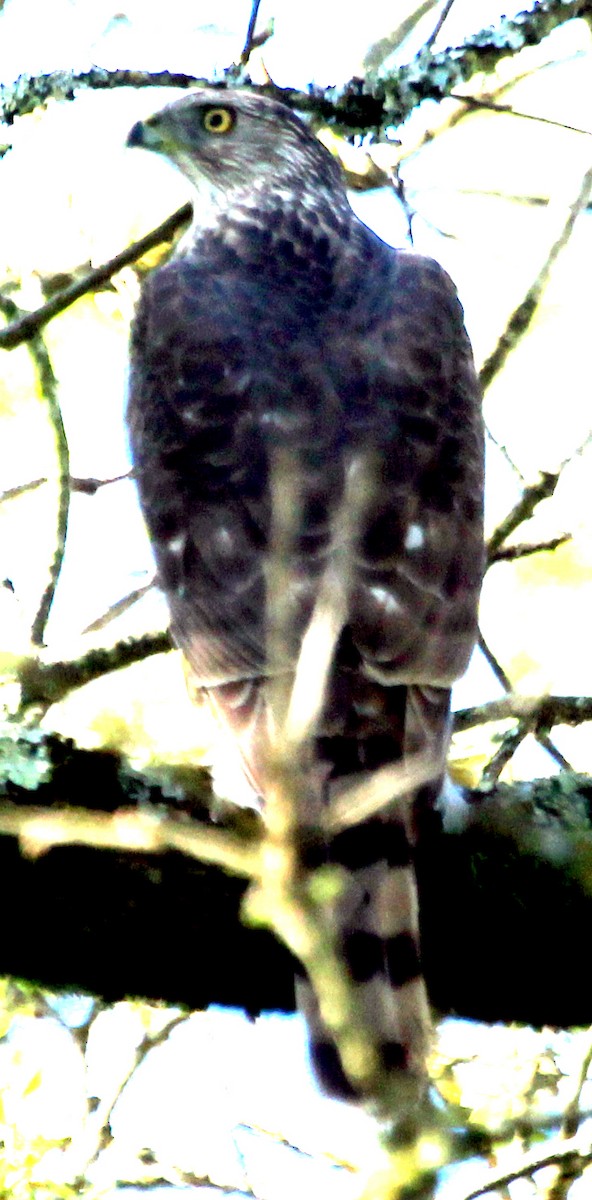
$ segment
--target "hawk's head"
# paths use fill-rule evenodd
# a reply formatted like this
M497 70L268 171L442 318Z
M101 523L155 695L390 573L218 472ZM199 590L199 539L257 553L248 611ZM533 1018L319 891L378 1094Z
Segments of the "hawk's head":
M304 180L314 190L324 189L337 197L343 190L340 167L323 146L289 108L273 100L243 91L204 89L186 96L133 126L127 140L128 146L140 146L164 155L179 167L201 193L221 199L234 192L262 193L271 186L274 190L302 190Z

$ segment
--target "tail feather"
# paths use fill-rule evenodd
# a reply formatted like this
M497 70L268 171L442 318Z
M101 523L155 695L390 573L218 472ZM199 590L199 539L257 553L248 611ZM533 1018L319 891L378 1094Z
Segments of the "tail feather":
M387 688L343 671L334 676L315 750L319 777L325 784L311 789L322 809L349 779L371 779L373 772L383 766L428 752L436 762L434 779L406 795L396 796L383 810L360 824L342 830L326 841L320 860L342 867L342 882L331 913L337 948L352 985L356 1004L376 1055L389 1075L389 1094L405 1108L421 1101L427 1087L425 1064L431 1041L431 1025L428 1001L422 973L417 885L414 866L414 851L419 829L440 789L442 764L448 739L449 691L412 685ZM269 742L270 713L263 679L211 688L207 695L216 716L239 747L242 771L255 797L264 793L265 749ZM297 980L297 1001L309 1027L312 1064L321 1085L328 1094L343 1099L360 1098L349 1082L309 981L302 973ZM311 826L319 814L310 813Z

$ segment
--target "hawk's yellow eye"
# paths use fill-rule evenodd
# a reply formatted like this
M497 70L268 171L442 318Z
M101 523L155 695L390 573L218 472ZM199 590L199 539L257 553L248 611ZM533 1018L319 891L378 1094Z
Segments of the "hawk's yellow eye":
M209 107L204 110L202 117L202 124L204 129L211 134L224 134L230 131L233 127L235 123L235 114L231 109L224 107Z

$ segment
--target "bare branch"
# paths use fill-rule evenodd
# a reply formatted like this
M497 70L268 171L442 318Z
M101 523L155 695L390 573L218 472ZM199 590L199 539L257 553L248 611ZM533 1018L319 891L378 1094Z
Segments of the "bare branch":
M81 631L84 634L98 631L104 628L113 620L120 616L146 595L155 585L155 579L153 578L146 584L134 590L111 606L107 611L93 621Z
M523 543L507 546L496 551L488 559L489 565L502 561L512 561L539 553L552 551L572 540L572 534L565 533L547 541L531 544Z
M451 92L451 98L462 102L472 109L482 109L500 113L527 120L533 121L587 136L592 138L592 130L568 124L546 117L532 113L527 113L516 109L510 104L502 104L486 97L473 96Z
M12 349L33 336L50 320L73 304L76 300L97 289L121 269L139 259L146 252L164 242L169 241L177 230L191 219L192 208L190 204L185 204L151 232L135 242L102 265L90 271L81 279L77 280L66 288L56 293L43 305L33 312L20 315L12 324L0 331L0 349Z
M172 1016L162 1028L155 1033L146 1033L131 1055L123 1062L127 1064L122 1074L102 1096L95 1111L89 1112L80 1135L73 1138L65 1153L66 1162L71 1165L72 1177L79 1177L86 1173L91 1164L97 1161L106 1141L111 1140L110 1124L114 1109L125 1087L139 1067L152 1050L165 1043L177 1027L187 1022L190 1016L186 1011Z
M73 691L109 673L137 663L153 655L168 652L174 648L169 632L162 631L137 638L120 641L108 649L93 649L76 660L56 662L47 664L32 658L24 659L19 666L18 677L21 688L20 714L31 708L40 707L44 712L52 705L62 700Z
M38 76L20 76L13 84L0 86L0 120L11 126L16 117L25 115L44 105L48 99L73 100L77 91L81 89L103 90L124 87L142 88L149 87L167 87L190 88L200 84L213 86L208 80L183 73L166 71L151 72L128 70L117 70L109 71L99 67L93 67L88 72L77 73L58 71Z
M553 495L561 473L542 472L538 481L525 487L521 497L509 513L493 532L489 539L487 546L487 556L489 562L495 561L500 547L517 528L521 524L531 518L537 505Z
M0 503L11 500L36 489L47 482L47 478L40 478L30 482L13 487L0 493Z
M562 1126L562 1135L566 1140L576 1135L583 1114L580 1109L581 1095L584 1085L587 1080L589 1071L592 1064L592 1029L588 1029L588 1044L580 1065L580 1070L573 1097L566 1106Z
M572 1139L567 1143L558 1144L557 1148L542 1154L538 1151L524 1156L520 1165L514 1170L501 1173L492 1173L484 1184L464 1196L462 1200L478 1200L482 1197L506 1187L518 1179L529 1178L536 1172L550 1166L570 1166L574 1171L573 1178L580 1174L586 1165L592 1162L592 1150L585 1148L578 1139Z
M244 45L240 58L240 62L243 66L247 63L251 53L255 45L255 29L261 0L251 0L251 11Z
M512 692L513 689L511 681L496 658L486 642L481 632L479 632L478 641L478 645L483 654L496 677L506 692Z
M529 288L524 298L511 315L503 332L495 348L482 366L479 375L481 384L484 391L488 388L494 378L501 370L510 354L531 324L539 304L552 269L560 254L569 241L577 216L589 205L592 192L592 168L588 168L579 183L577 193L568 205L567 215L559 234L552 244L537 276Z
M498 749L482 772L481 784L489 784L497 782L503 770L515 753L529 732L528 722L519 722L518 725L503 735Z
M515 718L525 722L532 728L547 730L558 724L575 727L592 719L592 697L549 695L534 697L523 696L517 693L511 694L485 704L458 711L454 714L454 731L458 733L486 723L495 722Z
M23 854L33 859L60 845L79 845L132 852L159 854L166 850L176 850L199 861L220 867L230 873L249 878L258 876L260 869L258 842L194 820L190 822L135 809L122 809L114 813L106 813L80 808L48 808L1 803L0 808L0 834L17 837Z
M56 541L47 584L40 599L38 609L31 628L31 641L34 646L43 646L45 631L63 562L68 525L70 498L70 470L69 449L58 397L57 382L47 348L41 336L37 333L29 337L29 351L33 360L41 393L47 405L49 419L53 430L57 463L56 481L58 489L58 502L56 518ZM20 311L13 301L5 297L0 297L0 309L10 320L20 315Z
M71 491L92 496L101 488L117 482L132 478L132 472L128 471L123 474L108 479L84 478L70 477L70 484Z
M454 4L455 0L446 0L446 1L434 28L430 36L425 43L425 49L431 49L437 38Z

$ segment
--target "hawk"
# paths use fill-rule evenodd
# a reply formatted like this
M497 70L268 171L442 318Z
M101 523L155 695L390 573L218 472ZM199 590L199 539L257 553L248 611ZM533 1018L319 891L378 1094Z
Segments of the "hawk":
M275 466L281 459L298 503L283 576L289 616L280 670L292 673L324 579L336 553L335 527L348 501L352 473L366 472L364 497L346 539L349 583L319 724L311 738L310 793L326 804L341 783L429 750L435 778L329 842L326 857L344 868L350 882L338 904L339 946L384 1066L415 1100L423 1094L430 1021L421 969L414 846L439 790L448 737L451 684L464 672L475 642L482 563L483 436L479 389L456 288L436 261L388 246L358 219L349 205L338 163L284 104L241 90L204 89L178 100L132 128L127 143L161 153L181 170L194 188L193 222L169 260L145 278L132 330L128 423L137 483L176 642L185 655L195 689L209 704L239 759L244 780L263 804L274 663L269 662L266 622ZM344 1098L353 1092L306 985L303 992L315 1070L327 1092Z

